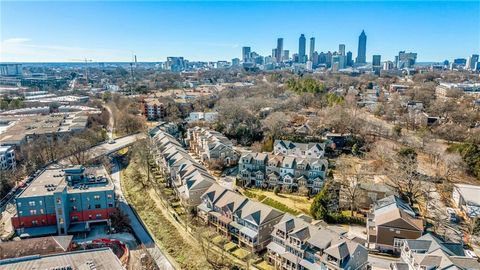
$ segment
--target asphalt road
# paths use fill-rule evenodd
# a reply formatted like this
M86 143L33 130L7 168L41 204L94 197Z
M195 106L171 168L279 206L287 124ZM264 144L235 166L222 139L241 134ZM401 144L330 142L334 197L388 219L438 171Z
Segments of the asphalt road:
M162 252L156 244L153 239L143 225L140 220L126 200L125 200L121 186L120 177L120 168L118 163L114 161L113 165L111 177L114 183L119 207L123 213L127 214L130 220L132 229L139 240L147 249L151 255L155 260L158 266L162 270L171 270L175 269Z

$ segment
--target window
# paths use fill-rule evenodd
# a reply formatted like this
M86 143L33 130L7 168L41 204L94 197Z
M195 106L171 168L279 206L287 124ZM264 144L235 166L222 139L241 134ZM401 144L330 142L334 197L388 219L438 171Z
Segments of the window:
M39 205L43 205L43 201L39 201Z
M71 197L70 200L70 202L75 202L76 200L76 198L75 197Z
M103 218L102 217L102 215L100 214L96 214L96 218L99 219Z
M42 209L44 208L40 209L40 214L44 214L44 209Z
M72 221L75 221L73 222L78 221L78 216L72 216Z
M63 215L63 209L61 208L57 208L57 211L59 215Z
M72 211L77 211L78 208L76 206L72 206Z
M18 202L17 205L19 207L21 207L22 203L21 205L21 202Z
M30 201L29 204L29 206L35 206L35 201Z
M107 197L108 199L112 199L113 197L113 195L112 194L108 194Z
M99 195L95 195L94 198L96 200L100 200L100 196Z
M36 226L38 223L38 221L36 220L32 220L32 226Z
M18 214L21 216L23 213L23 211L19 211Z
M112 202L111 204L110 202L108 205L109 208L112 208L113 206Z
M30 210L30 215L36 215L37 213L37 211L35 210Z
M64 224L64 219L63 218L59 218L58 220L59 224Z
M61 198L56 198L56 200L57 204L61 204L62 202L61 203Z
M101 208L101 205L99 204L95 204L95 209L97 209Z

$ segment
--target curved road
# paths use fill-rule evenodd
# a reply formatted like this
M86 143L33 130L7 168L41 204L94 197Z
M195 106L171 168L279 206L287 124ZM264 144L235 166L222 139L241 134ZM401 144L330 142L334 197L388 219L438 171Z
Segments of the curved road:
M139 218L131 207L125 199L123 193L120 180L121 175L120 174L121 169L119 163L114 160L111 177L115 186L115 189L118 201L119 207L123 213L127 214L130 220L132 229L139 240L146 248L155 260L158 266L162 270L171 270L175 269L173 266L160 249L155 243L153 239L148 232Z

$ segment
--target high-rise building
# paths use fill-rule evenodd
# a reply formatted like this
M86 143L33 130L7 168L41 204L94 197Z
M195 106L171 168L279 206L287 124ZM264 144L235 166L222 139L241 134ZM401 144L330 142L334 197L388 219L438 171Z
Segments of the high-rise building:
M274 56L279 64L283 59L283 38L278 38L277 41L277 46L276 51L277 55Z
M365 64L366 62L366 49L367 37L364 31L362 29L362 32L359 37L358 46L358 52L356 60L356 63L361 64Z
M288 61L290 57L289 56L289 50L284 50L283 53L283 59L284 61Z
M345 56L345 44L339 44L339 54L343 56Z
M300 38L299 39L299 45L298 58L298 62L301 63L305 63L306 61L306 39L304 35L305 34L301 34Z
M320 54L318 56L318 65L325 65L327 61L327 57L325 53L324 52L320 52Z
M239 66L240 64L240 59L238 58L233 58L232 61L232 66Z
M311 37L310 40L309 56L309 60L313 62L313 58L315 50L315 38L313 37Z
M318 66L319 62L319 55L317 51L316 50L313 54L313 58L312 56L313 59L310 61L312 61L312 65L314 68Z
M347 61L346 65L350 67L353 66L353 55L351 51L348 51L346 55L346 63Z
M389 70L393 69L394 65L392 61L385 61L383 64L383 70Z
M373 55L372 60L372 66L381 66L381 55Z
M468 59L466 63L466 68L470 70L475 70L476 68L477 63L479 60L479 55L477 54L472 54Z
M250 59L251 47L242 47L242 58L243 62L249 62Z
M373 55L372 60L372 69L376 75L380 75L380 70L382 69L381 62L381 55Z
M396 66L398 69L409 68L413 68L415 64L417 56L417 53L413 53L411 52L407 53L404 51L400 51L398 57L395 59L397 59L397 63Z
M327 68L330 68L332 65L332 54L329 50L326 54L326 61L325 63Z
M169 70L173 72L178 72L183 71L186 69L186 65L185 60L183 57L167 57L167 61L165 63L165 69Z

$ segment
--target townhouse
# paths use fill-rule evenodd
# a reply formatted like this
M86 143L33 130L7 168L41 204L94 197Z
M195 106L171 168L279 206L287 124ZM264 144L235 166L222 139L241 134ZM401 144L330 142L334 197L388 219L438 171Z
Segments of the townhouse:
M366 248L360 244L344 237L332 230L321 225L313 225L305 220L286 213L277 225L275 225L272 234L272 242L267 245L267 255L269 263L275 266L276 269L334 269L348 269L352 270L361 269L367 269L368 252Z
M253 252L258 252L264 250L271 241L271 233L274 227L280 220L283 217L284 213L261 203L253 201L239 194L224 188L217 184L213 184L201 197L202 203L197 207L198 211L198 216L202 218L206 224L215 227L218 232L226 237L231 241L236 243L240 246Z
M35 178L28 187L15 197L16 216L12 217L12 224L19 235L30 236L35 236L49 234L63 234L88 231L91 223L105 222L110 224L110 216L116 209L114 186L106 170L103 166L90 167L78 166L46 169Z
M426 234L419 238L414 240L404 240L401 249L401 256L402 262L392 263L390 269L395 270L417 270L432 269L439 270L456 269L461 270L480 269L480 265L476 258L467 257L461 243L456 243L446 242L431 234Z
M203 128L197 126L187 130L187 138L186 140L190 150L198 156L202 162L211 163L221 163L222 165L229 166L237 164L238 156L235 150L234 150L232 142L222 134L216 131Z
M422 236L424 227L423 226L423 220L417 217L415 213L409 205L396 196L393 195L377 201L374 205L371 212L368 214L366 226L367 230L367 242L370 249L374 249L383 252L388 252L399 253L404 239L416 239Z
M176 139L175 137L159 129L158 131L152 138L155 144L154 153L156 163L162 169L162 173L166 178L169 184L173 186L176 193L185 207L194 207L201 203L200 196L216 181L207 171L205 167L196 162Z
M292 156L303 158L322 158L325 153L325 144L321 143L297 143L285 140L275 140L273 148L273 154L277 155Z
M321 189L325 180L328 166L328 162L326 159L314 158L307 158L265 153L244 153L239 160L239 173L238 177L244 185L248 185L265 188L271 188L278 187L295 191L305 190L312 194L318 193Z

